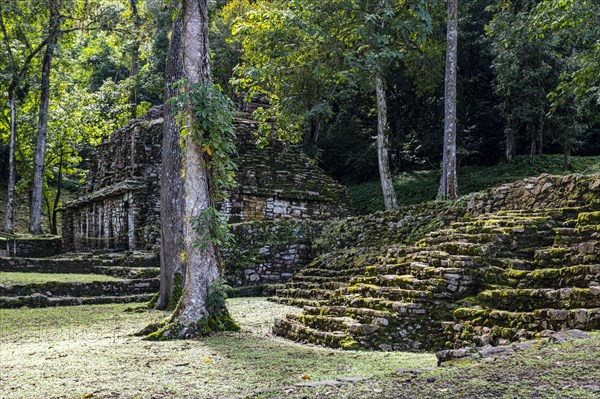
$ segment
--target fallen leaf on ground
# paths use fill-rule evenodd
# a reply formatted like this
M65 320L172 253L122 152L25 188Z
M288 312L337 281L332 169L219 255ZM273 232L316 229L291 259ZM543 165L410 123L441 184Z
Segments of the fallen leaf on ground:
M310 376L305 374L304 376L303 374L300 378L304 380L310 380L311 378Z

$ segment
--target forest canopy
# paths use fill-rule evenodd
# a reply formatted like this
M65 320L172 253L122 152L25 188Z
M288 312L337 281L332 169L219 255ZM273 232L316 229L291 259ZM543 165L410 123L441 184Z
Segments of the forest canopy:
M447 2L430 0L324 0L217 0L209 2L211 77L234 102L256 101L264 105L253 114L254 119L276 121L276 127L261 132L302 143L306 152L335 177L348 184L374 180L379 177L377 152L378 106L376 84L379 79L387 111L388 156L391 173L440 168L443 147L447 17ZM6 0L0 5L2 50L0 54L0 138L1 180L10 180L11 120L14 124L15 192L32 192L42 127L46 143L41 165L43 186L42 206L52 231L56 233L57 211L61 202L61 185L79 185L87 170L86 158L91 149L130 119L142 115L150 106L164 103L164 76L171 28L178 9L176 0ZM533 164L538 154L563 154L567 170L571 154L592 155L600 154L600 5L594 0L464 0L458 3L457 104L457 165L492 165L525 153Z

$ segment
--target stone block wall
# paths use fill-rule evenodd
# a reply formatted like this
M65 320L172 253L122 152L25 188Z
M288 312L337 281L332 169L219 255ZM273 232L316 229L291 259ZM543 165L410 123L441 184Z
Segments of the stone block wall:
M156 107L151 109L145 117L131 121L128 125L114 133L109 141L96 148L89 162L90 170L87 183L83 193L78 199L67 204L63 212L63 242L65 251L75 251L95 249L121 250L130 249L150 249L158 243L160 214L160 169L162 134L162 107Z
M308 265L312 258L311 253L313 239L320 234L324 223L302 220L290 220L237 223L232 225L232 232L236 238L235 244L223 253L226 279L230 285L236 287L284 282L290 279L294 273Z
M575 174L560 176L543 174L538 177L533 177L502 185L473 195L467 205L467 211L475 215L503 210L526 209L524 210L583 206L600 197L600 174L585 175Z
M32 238L7 235L2 235L0 238L0 257L15 257L38 258L48 257L56 255L62 252L61 237L55 236L41 236Z
M236 130L238 155L237 186L220 206L221 213L231 222L236 241L236 249L225 253L228 281L234 286L263 284L284 281L309 262L313 239L320 233L320 224L314 222L348 215L345 188L327 175L296 146L272 140L265 148L257 148L255 133L260 124L241 112L234 122ZM116 131L110 140L97 148L90 161L91 167L87 186L79 199L66 205L63 215L63 236L65 251L100 250L152 249L160 243L160 173L162 130L162 108L158 107L150 110L145 117L132 121L122 129Z

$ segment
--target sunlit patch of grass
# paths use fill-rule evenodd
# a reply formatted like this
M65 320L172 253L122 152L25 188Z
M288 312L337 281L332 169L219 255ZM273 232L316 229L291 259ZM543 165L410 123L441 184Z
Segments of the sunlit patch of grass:
M561 399L565 398L594 399L600 397L600 333L591 333L592 338L558 345L544 345L501 359L468 363L457 366L425 369L418 373L406 372L384 376L353 384L346 384L339 387L295 388L293 392L277 391L250 397L256 399L273 399L277 398L298 399L304 398L319 399L324 398L351 399L405 399L456 398L460 399L507 398L546 398Z
M364 351L342 351L300 344L271 336L272 319L300 309L272 303L260 298L238 298L229 301L230 311L243 329L238 333L225 333L201 340L154 342L143 341L130 335L150 322L167 317L166 313L155 311L137 313L124 311L129 305L112 305L41 309L0 310L0 356L3 370L0 374L3 398L80 398L83 393L93 393L93 398L158 398L187 397L210 398L239 395L256 389L283 386L301 382L300 377L306 374L314 380L330 379L340 376L384 377L400 367L433 368L436 360L432 354L368 352Z
M38 283L51 282L85 282L110 281L123 280L112 276L93 274L73 274L45 273L13 272L0 272L0 284L6 285Z

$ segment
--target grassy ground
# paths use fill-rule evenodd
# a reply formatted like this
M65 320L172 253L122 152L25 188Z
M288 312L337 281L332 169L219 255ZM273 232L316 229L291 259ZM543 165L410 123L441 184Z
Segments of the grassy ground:
M63 308L0 310L0 398L79 398L89 394L94 398L208 398L229 397L310 399L331 398L365 399L378 398L582 398L598 398L600 394L600 333L591 334L593 338L560 345L541 345L507 359L437 368L434 355L428 354L339 351L295 343L271 336L272 318L297 309L268 302L258 298L242 298L230 300L231 311L242 327L242 332L223 334L201 340L162 342L148 342L129 335L152 321L165 317L163 312L124 312L126 305L83 306ZM294 386L306 374L311 382L346 377L371 377L365 381L332 387L303 388ZM271 390L258 394L255 390Z
M515 398L558 398L596 399L600 397L600 334L594 332L593 338L559 345L541 344L535 348L504 359L497 359L492 361L474 362L461 365L419 370L404 370L382 378L376 378L353 384L346 384L333 390L329 387L309 388L295 388L293 392L276 391L253 397L264 399L286 398L291 399L309 398L316 399L335 397L339 399L362 398L382 399L387 398L407 399L460 398L478 399Z
M242 298L230 300L231 311L242 327L241 333L221 334L204 340L161 342L148 342L129 335L154 320L164 317L162 312L125 313L123 305L36 309L0 310L0 398L79 398L90 392L94 398L209 398L235 396L257 389L282 386L302 382L301 376L308 375L314 380L324 380L344 376L358 376L383 378L401 367L432 368L436 363L432 354L365 352L345 352L311 346L305 346L270 336L272 318L297 309L267 302L263 299Z
M562 170L562 156L540 156L534 165L529 165L527 157L519 156L511 164L503 163L490 167L463 167L458 169L458 181L459 193L462 195L478 191L505 183L544 173L556 174L579 173L600 173L600 157L572 157L573 170L569 171ZM394 177L394 184L399 205L409 205L432 200L436 198L439 182L439 170L405 173ZM352 206L357 213L370 213L385 209L379 180L348 187L348 192Z
M109 281L123 280L111 276L92 274L69 274L47 273L6 272L0 272L0 284L5 285L37 283L54 282L86 282Z

